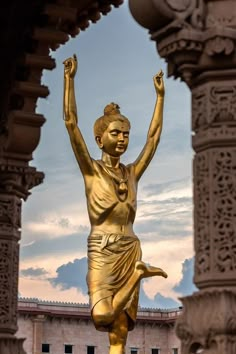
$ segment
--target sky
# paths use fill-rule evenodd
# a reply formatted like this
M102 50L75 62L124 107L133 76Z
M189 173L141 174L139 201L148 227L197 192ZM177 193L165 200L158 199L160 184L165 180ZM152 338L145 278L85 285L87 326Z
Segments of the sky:
M42 82L49 87L50 94L46 100L38 100L37 112L45 115L47 121L42 130L40 143L30 164L46 174L44 183L32 190L32 194L23 207L23 224L21 245L19 293L21 297L31 297L43 300L83 303L88 303L87 287L85 280L87 269L86 246L90 228L87 212L83 181L76 161L72 151L63 119L63 61L76 53L79 65L75 81L76 97L80 127L92 158L100 158L100 152L93 138L93 122L103 114L104 107L111 102L119 103L122 114L128 117L131 123L131 131L129 148L121 162L126 163L134 161L144 145L155 102L156 96L152 78L161 68L164 72L166 89L163 132L157 152L139 184L138 199L138 208L134 229L141 241L144 262L163 268L168 274L168 278L153 277L142 281L140 295L140 307L171 308L180 306L179 298L193 292L195 288L192 282L193 272L192 190L192 161L190 115L190 93L185 84L166 77L166 63L159 57L154 43L149 38L148 31L139 26L130 15L126 0L124 5L108 14L95 24L91 24L89 28L51 54L56 60L57 67L52 72L44 71Z

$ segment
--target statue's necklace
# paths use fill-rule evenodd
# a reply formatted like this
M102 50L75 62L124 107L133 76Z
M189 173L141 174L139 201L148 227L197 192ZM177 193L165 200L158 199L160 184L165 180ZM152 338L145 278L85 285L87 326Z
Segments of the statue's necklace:
M102 166L104 171L113 179L117 186L117 190L119 199L124 200L126 199L128 193L128 189L127 182L128 181L127 172L125 166L122 164L119 165L123 176L123 178L119 178L114 172L105 165L103 161L100 162L102 162L101 166Z

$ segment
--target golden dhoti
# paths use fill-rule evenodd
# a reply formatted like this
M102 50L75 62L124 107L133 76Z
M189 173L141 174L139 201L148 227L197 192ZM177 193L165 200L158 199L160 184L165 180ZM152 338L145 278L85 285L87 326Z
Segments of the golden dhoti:
M113 234L105 234L103 235L90 235L88 238L88 268L87 281L89 292L91 311L98 302L106 298L114 296L127 282L133 273L136 261L141 260L141 253L140 242L136 235L128 236ZM137 286L126 305L124 309L128 316L129 322L129 330L133 329L136 318L138 303L139 286ZM99 329L104 331L104 328L96 328Z

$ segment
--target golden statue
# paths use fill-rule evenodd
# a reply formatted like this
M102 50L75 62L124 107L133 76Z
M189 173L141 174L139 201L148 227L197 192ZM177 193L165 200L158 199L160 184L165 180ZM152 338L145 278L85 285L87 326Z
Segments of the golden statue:
M146 144L137 159L132 163L126 166L120 162L120 157L127 149L129 140L130 124L129 120L121 114L118 104L112 103L105 107L103 116L97 119L94 125L94 135L98 146L102 151L102 160L95 160L91 158L80 130L77 124L77 113L74 88L74 79L77 69L77 60L75 56L64 61L64 119L70 138L72 147L84 179L89 217L91 225L91 230L88 240L88 267L87 280L91 309L91 315L96 329L109 332L110 349L109 354L125 354L125 347L128 331L133 329L136 318L138 303L139 285L142 278L154 276L168 277L162 269L146 265L141 259L140 241L134 233L133 228L137 204L137 189L138 181L149 164L155 152L159 142L162 128L164 96L164 87L162 70L154 78L154 84L158 97L155 107L153 117L148 132Z

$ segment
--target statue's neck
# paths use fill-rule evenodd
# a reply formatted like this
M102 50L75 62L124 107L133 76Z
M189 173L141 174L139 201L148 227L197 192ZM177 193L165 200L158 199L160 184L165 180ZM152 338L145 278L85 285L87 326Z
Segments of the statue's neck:
M115 168L119 168L120 160L120 158L119 157L115 157L107 154L107 153L103 151L102 154L102 160L104 164L108 167Z

